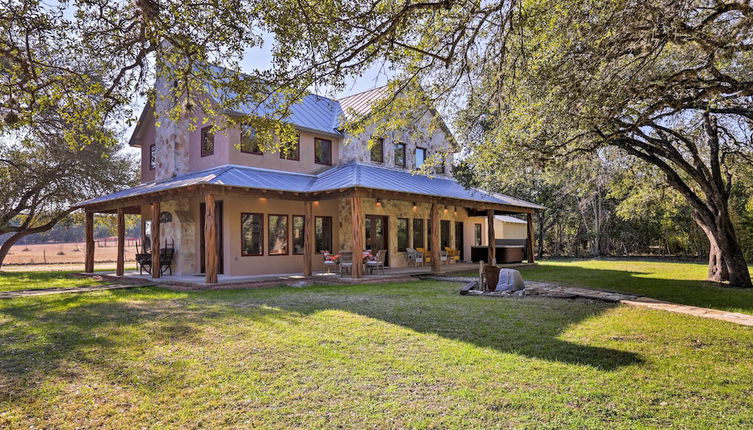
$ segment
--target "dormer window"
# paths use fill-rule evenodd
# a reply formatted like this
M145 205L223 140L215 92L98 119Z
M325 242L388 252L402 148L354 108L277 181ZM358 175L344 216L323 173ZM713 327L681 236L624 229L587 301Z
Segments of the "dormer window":
M261 146L258 140L256 135L256 131L253 126L246 124L241 124L240 151L246 153L262 155L262 151Z
M427 155L427 150L426 148L416 147L415 154L415 168L419 168L425 163Z
M300 148L300 136L297 135L295 141L292 146L285 146L281 147L280 152L280 158L290 160L299 160Z
M378 138L373 144L370 150L370 158L372 162L384 163L384 138Z
M201 157L212 155L214 152L214 134L210 125L201 129Z
M394 162L396 166L402 167L406 167L406 145L403 143L396 143L394 151Z

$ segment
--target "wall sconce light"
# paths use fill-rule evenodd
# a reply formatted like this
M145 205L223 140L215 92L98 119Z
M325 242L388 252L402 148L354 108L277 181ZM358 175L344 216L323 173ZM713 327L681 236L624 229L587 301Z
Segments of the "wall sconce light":
M448 207L449 206L445 205L444 210L445 213L448 212Z
M417 208L417 202L412 202L413 208L415 211Z
M376 206L378 207L382 207L382 201L381 199L377 199L376 202Z
M454 210L454 215L457 215L457 208L455 205Z

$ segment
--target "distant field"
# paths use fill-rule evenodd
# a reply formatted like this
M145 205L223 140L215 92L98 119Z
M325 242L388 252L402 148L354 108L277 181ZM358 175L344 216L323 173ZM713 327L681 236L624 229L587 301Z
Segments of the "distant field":
M4 261L4 265L35 265L58 264L84 264L85 245L82 241L81 243L38 244L34 245L17 245L12 247L10 252ZM100 262L115 262L117 250L116 242L112 241L107 243L107 246L99 246L95 245L95 261ZM135 261L135 256L136 250L135 246L131 245L125 247L125 261Z

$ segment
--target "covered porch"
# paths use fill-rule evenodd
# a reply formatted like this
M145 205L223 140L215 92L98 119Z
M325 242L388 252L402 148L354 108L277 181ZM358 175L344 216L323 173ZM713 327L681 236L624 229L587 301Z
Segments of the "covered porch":
M499 251L495 233L495 215L526 214L527 238L518 261L534 262L532 213L539 207L516 199L463 188L453 180L431 178L369 166L352 165L336 167L342 175L303 175L235 167L155 184L150 183L78 205L86 211L86 273L94 270L94 216L98 213L117 214L118 249L115 276L135 276L125 272L123 263L125 216L133 213L141 218L142 243L147 241L147 221L150 229L149 239L155 252L148 252L150 278L156 280L169 276L172 281L211 284L227 282L253 282L290 277L333 277L323 273L327 254L361 256L366 251L373 255L383 254L385 268L372 274L367 273L369 266L355 263L345 271L334 269L342 278L357 279L472 270L476 266L463 264L471 261L471 252L486 247L485 259L494 262ZM420 249L423 256L420 262L412 257ZM356 179L343 182L342 176ZM448 260L448 250L455 257Z

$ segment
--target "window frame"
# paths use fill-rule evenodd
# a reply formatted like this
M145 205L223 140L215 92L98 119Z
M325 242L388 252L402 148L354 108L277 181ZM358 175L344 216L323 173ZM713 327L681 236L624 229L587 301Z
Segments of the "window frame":
M474 223L474 246L482 246L483 232L481 223Z
M241 226L240 232L241 238L240 245L241 243L241 256L245 257L248 256L264 256L264 243L265 245L264 237L264 213L257 213L241 212L240 222ZM260 231L261 233L261 238L260 249L261 253L255 254L246 254L244 244L244 219L246 215L250 215L259 216L261 223Z
M419 151L423 151L423 160L421 164L422 165L426 163L428 155L428 149L424 147L415 146L414 156L414 160L415 168L417 169L421 167L418 163L418 155Z
M314 163L316 164L328 166L332 166L332 140L315 137L314 140ZM328 144L329 161L326 163L317 160L317 144L320 142L327 142Z
M289 215L285 214L279 214L267 213L267 256L286 256L290 254L290 232ZM280 217L285 219L285 253L272 253L270 247L272 244L272 232L271 228L272 226L271 217Z
M317 243L318 241L316 235L316 227L318 219L329 219L329 226L330 224L329 233L329 241L328 239L329 248L332 248L333 242L333 216L314 216L314 249L315 254L321 254L322 249L317 249ZM331 252L329 253L335 252L331 249L323 249Z
M252 151L244 150L243 140L244 136L244 130L242 130L246 127L253 129L253 128L254 127L249 124L241 124L240 127L239 152L247 154L259 155L263 155L263 152L259 147L258 142L257 143L257 148L259 148L257 151Z
M394 156L394 162L395 166L405 168L407 165L407 144L400 142L395 143ZM397 158L399 153L398 148L402 154L402 164L399 164Z
M409 247L411 243L410 230L410 218L397 217L396 222L396 243L398 252L406 252ZM400 230L401 226L400 225L401 221L405 221L405 246L401 247L400 238Z
M373 145L370 149L370 161L376 163L384 164L384 138L376 138L377 144ZM378 146L379 150L379 158L378 160L374 158L375 150Z
M305 246L306 224L304 215L297 215L293 214L291 217L291 243L292 255L304 255L305 251ZM299 218L303 220L303 224L301 230L301 237L303 241L301 248L301 252L296 252L295 243L295 218Z
M155 170L156 168L157 161L156 160L156 145L152 143L149 147L149 152L148 156L149 158L148 162L149 166L149 170Z
M426 248L425 243L425 222L423 218L413 218L411 224L411 230L412 234L410 242L411 242L413 248ZM415 222L419 220L421 225L420 228L420 232L421 242L420 246L416 246L416 227Z
M210 156L214 154L215 146L215 140L214 142L215 134L211 130L213 126L207 126L202 128L201 127L200 136L200 154L202 158ZM211 151L206 151L205 141L211 137Z
M291 157L286 157L283 152L283 148L281 146L279 153L280 159L294 161L300 161L300 135L297 135L296 147L295 152L295 158ZM331 153L331 148L330 151ZM330 157L331 159L331 154Z

